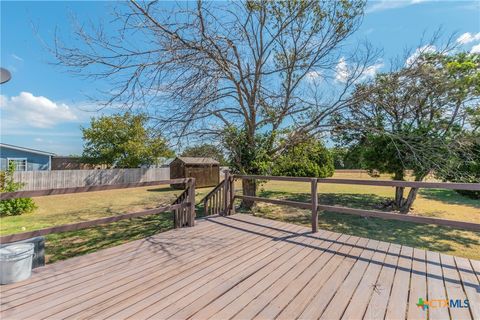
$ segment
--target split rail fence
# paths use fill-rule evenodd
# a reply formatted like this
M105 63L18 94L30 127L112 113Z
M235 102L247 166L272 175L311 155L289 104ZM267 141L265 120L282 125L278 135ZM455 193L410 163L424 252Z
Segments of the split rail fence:
M56 226L33 231L7 235L0 237L0 244L9 243L55 233L79 230L122 220L156 214L169 211L174 211L174 228L194 226L195 212L195 178L184 178L182 179L174 179L144 182L109 185L101 185L81 187L50 189L30 191L23 191L0 193L0 200L14 199L18 198L35 197L77 193L108 190L162 185L181 184L185 184L186 188L182 193L171 205L161 206L151 209L123 214L81 222Z
M480 184L462 183L418 182L400 181L343 179L329 178L325 179L302 177L262 176L254 175L232 175L226 170L224 180L206 195L202 200L205 216L214 215L230 215L235 213L234 199L246 200L291 206L297 208L311 210L311 216L312 232L318 232L318 211L327 211L357 215L365 217L370 217L426 224L431 224L458 228L480 232L480 223L468 222L406 214L392 213L382 211L351 208L347 207L321 204L318 200L318 184L348 184L355 185L423 188L439 188L443 189L480 191ZM56 226L39 230L9 235L0 237L0 243L8 243L54 233L78 230L116 221L170 211L174 211L174 224L175 228L194 226L195 214L195 178L186 178L184 179L176 179L109 185L98 185L82 187L10 192L0 194L0 200L74 193L138 187L184 183L187 187L174 202L170 205L147 210L65 225ZM235 180L273 180L291 182L306 182L311 184L311 202L305 202L267 198L255 196L235 194Z
M375 217L390 220L394 220L426 224L431 224L458 228L480 232L480 223L468 222L406 214L383 212L385 211L360 209L339 206L325 205L318 202L318 184L341 184L414 188L463 190L480 191L480 184L468 183L417 182L388 180L364 180L350 179L295 177L270 176L248 175L230 175L227 173L224 181L215 188L202 200L204 204L204 214L208 216L214 214L229 215L235 212L234 199L240 199L249 200L255 202L262 202L290 206L298 208L311 210L312 214L311 223L313 232L317 232L318 228L318 211L326 211L358 215L364 217ZM265 198L263 197L235 194L235 189L234 182L236 179L243 180L272 180L290 182L305 182L311 184L311 202L303 202L287 200Z

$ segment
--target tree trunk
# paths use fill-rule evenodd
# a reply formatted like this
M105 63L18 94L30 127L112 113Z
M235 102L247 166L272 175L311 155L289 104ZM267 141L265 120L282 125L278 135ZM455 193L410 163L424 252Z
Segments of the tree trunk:
M252 180L244 179L242 181L242 187L243 195L250 196L256 196L256 180ZM246 209L244 210L249 210L253 207L254 203L254 201L248 200L243 199L241 203L241 208Z
M416 198L419 188L411 188L408 194L407 198L402 201L402 206L399 207L399 209L400 213L404 214L408 214Z
M393 205L395 209L399 210L404 204L405 201L404 196L404 187L396 187L395 190L395 197Z

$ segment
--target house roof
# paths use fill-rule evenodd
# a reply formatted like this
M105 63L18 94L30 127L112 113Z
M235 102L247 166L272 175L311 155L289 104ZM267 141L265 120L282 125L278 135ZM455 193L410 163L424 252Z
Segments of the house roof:
M184 163L187 164L198 164L196 165L202 164L217 165L220 163L219 162L212 158L192 157L179 157L175 158L178 159Z
M44 155L53 156L56 154L54 153L28 148L18 146L2 143L0 143L0 148L7 148L22 151L38 154Z

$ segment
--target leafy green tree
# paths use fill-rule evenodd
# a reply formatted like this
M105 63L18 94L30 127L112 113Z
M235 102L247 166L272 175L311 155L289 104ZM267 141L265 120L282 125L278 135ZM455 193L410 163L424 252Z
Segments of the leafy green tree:
M450 166L452 159L459 159L476 150L469 147L466 121L471 104L475 102L480 94L480 55L464 53L453 54L425 52L399 70L384 74L380 74L370 83L358 85L354 93L357 103L350 105L349 112L338 116L337 127L344 142L361 150L362 163L369 169L392 174L394 179L403 181L406 177L406 170L412 170L415 181L422 181L431 171L438 176L458 176L460 167ZM408 213L417 195L418 188L411 188L405 198L403 187L397 187L393 207L403 213Z
M357 146L353 146L349 148L339 147L335 147L330 150L331 154L332 153L334 164L335 169L365 169L362 163L362 159L360 155L361 151Z
M15 199L1 200L0 203L0 216L7 216L20 215L24 213L32 212L36 207L34 201L30 198L19 198ZM12 192L19 191L23 187L24 183L14 182L15 163L10 162L6 171L0 171L0 192Z
M158 135L152 134L153 130L149 130L147 126L148 119L144 114L135 115L128 112L124 114L117 114L110 116L104 116L91 120L90 127L86 128L82 128L84 143L84 149L82 157L82 161L86 163L97 164L105 164L110 167L127 168L135 168L144 165L155 164L159 157L173 157L174 153L168 146L164 138Z
M228 152L229 165L232 171L238 173L247 173L253 175L261 175L269 173L274 156L273 147L273 143L276 139L276 134L270 132L262 133L257 133L254 135L253 142L257 147L251 149L251 144L247 128L241 129L233 126L229 126L223 131L222 138L222 143ZM252 180L242 179L242 188L244 193L250 195L255 195L258 185L257 180ZM255 203L244 199L242 206L249 208Z
M323 178L332 176L334 172L334 163L332 154L324 145L320 140L315 139L311 139L288 148L283 153L280 157L278 157L273 165L272 173L275 175L285 176L308 177L314 177Z
M222 165L227 165L227 162L221 148L215 145L209 144L203 144L199 145L188 147L182 152L181 156L188 157L207 157L212 158L218 161Z

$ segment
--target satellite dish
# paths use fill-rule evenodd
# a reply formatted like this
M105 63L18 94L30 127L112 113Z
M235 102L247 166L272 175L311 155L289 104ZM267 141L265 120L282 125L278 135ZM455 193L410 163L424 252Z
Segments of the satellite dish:
M11 74L7 69L1 68L0 69L0 84L2 84L8 82L11 78Z

